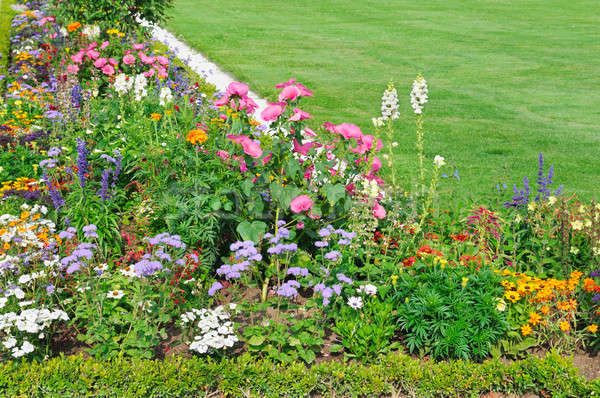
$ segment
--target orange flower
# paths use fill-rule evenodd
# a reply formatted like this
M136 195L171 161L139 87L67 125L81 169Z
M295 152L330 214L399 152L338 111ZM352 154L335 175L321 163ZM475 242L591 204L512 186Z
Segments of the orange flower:
M598 325L594 324L590 325L588 327L589 332L594 333L598 330Z
M565 321L561 321L559 325L560 329L565 332L569 331L570 329L570 323Z
M584 281L584 290L590 293L593 291L594 291L595 285L594 280L590 278L585 278Z
M521 332L523 336L527 336L527 335L531 334L532 330L531 326L528 325L530 324L525 324L521 326Z
M194 129L189 132L187 136L187 141L194 145L197 144L202 144L208 140L208 137L205 131L200 129Z
M548 314L548 313L550 309L548 306L544 305L540 310L540 312L544 315Z
M150 119L152 119L154 121L159 121L161 119L162 115L158 113L151 113L150 115Z
M557 306L558 309L562 311L566 311L570 309L570 303L567 301L563 302L558 302L556 306Z
M528 322L535 326L541 321L541 316L535 312L530 312L529 315L529 320Z
M74 22L69 24L68 23L67 28L68 32L73 32L80 28L81 27L81 23L79 22Z

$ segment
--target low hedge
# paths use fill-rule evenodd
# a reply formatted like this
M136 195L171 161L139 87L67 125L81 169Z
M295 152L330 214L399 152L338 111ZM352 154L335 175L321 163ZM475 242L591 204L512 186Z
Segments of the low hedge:
M164 397L245 396L278 397L325 396L372 397L402 394L419 397L477 397L482 393L493 391L518 394L539 393L544 396L569 397L588 397L600 394L600 380L588 381L579 376L570 359L552 353L541 359L534 357L508 364L492 360L480 364L463 361L456 361L437 363L413 359L403 354L390 354L379 363L369 365L354 363L327 362L314 365L308 369L304 364L278 365L245 354L234 359L171 358L164 361L119 358L109 361L74 356L55 358L41 362L8 362L0 366L0 396L18 396L77 397L81 396Z
M10 44L10 29L12 20L16 13L11 7L15 2L12 0L0 0L0 74L6 74L6 68L8 63Z

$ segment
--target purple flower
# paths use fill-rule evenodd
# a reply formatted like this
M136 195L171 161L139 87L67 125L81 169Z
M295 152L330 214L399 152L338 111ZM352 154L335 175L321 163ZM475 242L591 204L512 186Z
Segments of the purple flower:
M286 221L284 220L280 220L277 222L277 226L280 227L281 227L286 224Z
M55 289L54 285L52 284L50 284L46 286L46 291L48 295L50 295L54 293Z
M81 188L85 188L85 175L87 171L88 167L87 157L89 153L86 149L86 145L85 141L78 138L77 141L77 145L78 159L77 157L78 175L79 179Z
M75 262L70 265L69 266L66 271L68 273L66 274L71 274L75 272L80 270L82 264L78 262Z
M338 273L336 276L339 281L345 283L352 285L353 283L352 279L348 278L348 277L341 273Z
M300 276L308 276L308 269L299 267L290 267L288 270L287 274L289 275Z
M338 251L331 251L327 253L326 253L324 257L328 260L331 261L337 261L342 256L340 252Z
M327 247L329 245L327 241L316 241L315 244L315 246L320 248Z
M297 281L293 280L289 280L283 284L278 288L277 293L279 296L291 298L295 298L296 297L298 293L297 288L301 287L300 286L300 285Z
M322 238L328 237L331 235L332 231L331 226L328 226L328 227L321 229L318 232L319 236L324 237Z
M332 287L332 288L336 295L340 295L341 294L342 286L339 284L334 284Z
M153 260L155 261L151 261L144 259L134 264L134 269L135 273L139 276L149 276L162 269L162 265L159 261Z
M67 228L67 230L59 232L59 237L61 240L68 239L72 239L74 236L76 232L76 229L72 227Z
M223 287L223 285L219 282L214 282L208 290L208 295L212 297L213 296L214 296L217 291L222 289Z
M337 243L340 245L348 245L352 242L348 239L342 238L343 239L339 239Z

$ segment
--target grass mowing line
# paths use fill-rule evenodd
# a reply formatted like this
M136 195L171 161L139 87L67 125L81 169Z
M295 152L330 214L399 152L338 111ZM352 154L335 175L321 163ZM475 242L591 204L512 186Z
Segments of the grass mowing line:
M591 88L600 86L600 56L594 31L593 0L560 0L502 1L451 0L415 3L408 0L388 0L361 2L349 0L311 0L283 3L272 0L256 0L250 6L243 0L232 0L226 4L204 0L177 0L168 28L241 80L248 82L257 93L272 100L276 97L275 83L295 77L315 91L316 98L306 102L305 108L319 120L355 122L366 132L372 132L371 118L378 115L381 94L391 77L395 80L401 99L401 118L396 139L400 144L395 150L395 160L406 188L415 176L414 120L408 98L411 82L420 71L430 84L430 100L425 109L425 142L428 162L439 153L460 170L461 181L443 179L444 189L454 191L462 198L492 196L497 183L520 184L524 175L535 181L537 155L543 151L548 165L554 164L557 186L564 183L567 192L577 193L583 198L599 198L600 168L597 156L600 145L600 92Z

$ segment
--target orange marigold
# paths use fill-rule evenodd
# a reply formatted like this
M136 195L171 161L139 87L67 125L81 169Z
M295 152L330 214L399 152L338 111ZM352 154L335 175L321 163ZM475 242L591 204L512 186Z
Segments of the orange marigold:
M544 315L548 314L550 309L548 306L544 305L540 310L540 312Z
M531 326L529 324L525 324L521 326L521 332L523 336L527 336L527 335L531 334L532 330Z
M67 28L68 32L73 32L80 28L81 27L81 23L79 22L74 22L69 24L68 23Z
M559 325L560 329L564 332L565 332L569 331L571 327L569 322L565 321L561 321Z
M596 332L598 329L598 325L594 324L588 326L588 331L592 333L596 333Z
M530 312L529 314L529 318L528 322L534 326L536 326L541 320L541 315L540 315L535 312Z
M159 121L161 119L162 115L158 113L151 113L150 115L150 119L152 119L154 121Z
M205 131L200 129L194 129L189 132L187 136L187 141L194 145L197 144L202 144L208 140L208 137Z

